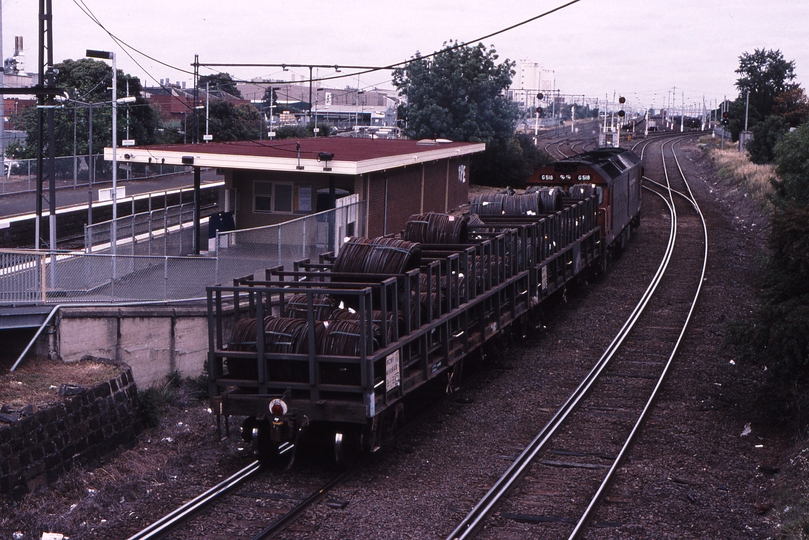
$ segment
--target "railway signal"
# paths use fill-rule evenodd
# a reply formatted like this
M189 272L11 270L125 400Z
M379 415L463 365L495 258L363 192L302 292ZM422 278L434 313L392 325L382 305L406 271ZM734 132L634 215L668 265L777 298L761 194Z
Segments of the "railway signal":
M724 125L728 125L729 121L729 113L727 112L723 112L722 115L722 124Z

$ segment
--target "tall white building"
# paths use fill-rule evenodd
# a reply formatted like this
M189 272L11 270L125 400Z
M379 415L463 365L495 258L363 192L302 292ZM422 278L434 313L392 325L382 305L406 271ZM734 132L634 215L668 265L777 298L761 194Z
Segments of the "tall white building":
M511 86L508 92L509 98L514 102L522 109L534 108L538 105L537 100L537 94L541 92L545 95L545 99L549 99L551 94L555 89L555 74L553 70L544 69L539 63L524 59L518 61L515 68L516 73Z

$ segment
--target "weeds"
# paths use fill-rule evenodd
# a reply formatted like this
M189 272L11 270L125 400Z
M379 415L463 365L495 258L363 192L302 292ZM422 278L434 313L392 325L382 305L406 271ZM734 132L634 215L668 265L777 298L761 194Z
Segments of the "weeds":
M176 404L179 399L179 388L183 380L176 371L166 377L166 381L163 385L151 387L139 393L139 403L142 421L145 427L152 428L159 426L160 412L169 406Z
M758 165L751 162L746 154L740 153L734 149L725 150L715 149L710 153L716 166L718 176L745 191L764 210L769 212L770 207L769 197L773 190L771 181L775 176L773 165Z

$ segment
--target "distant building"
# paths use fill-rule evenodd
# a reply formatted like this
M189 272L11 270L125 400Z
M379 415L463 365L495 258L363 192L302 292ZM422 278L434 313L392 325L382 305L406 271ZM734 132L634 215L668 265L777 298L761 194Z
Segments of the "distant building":
M382 128L391 128L396 126L396 114L400 99L394 90L377 89L333 88L314 85L310 88L309 82L267 81L255 80L249 83L238 83L237 87L242 95L268 114L263 98L268 87L276 88L277 101L273 113L276 117L284 111L295 115L298 123L307 123L317 114L318 122L329 123L344 132L361 132L354 127L360 126Z
M186 89L185 84L173 83L166 79L165 82L161 80L161 85L156 87L147 87L143 89L143 95L150 105L159 111L160 116L163 121L168 121L172 120L184 123L194 110L195 104L194 89ZM218 90L210 90L210 99L220 99L230 102L235 105L249 103L249 101ZM205 89L199 89L196 98L196 106L204 105L207 97Z
M518 61L515 68L516 74L507 93L508 97L523 110L533 110L541 104L537 97L538 93L544 93L544 99L550 99L551 95L555 90L555 71L545 69L538 63L524 59Z
M29 96L22 95L8 96L3 96L2 127L0 131L0 155L4 155L8 143L13 140L25 140L25 132L14 122L17 115L25 109L36 106L36 98L33 93ZM3 60L3 69L2 86L9 88L26 88L35 86L38 82L38 74L27 72L25 66L25 56L22 36L15 36L14 55Z

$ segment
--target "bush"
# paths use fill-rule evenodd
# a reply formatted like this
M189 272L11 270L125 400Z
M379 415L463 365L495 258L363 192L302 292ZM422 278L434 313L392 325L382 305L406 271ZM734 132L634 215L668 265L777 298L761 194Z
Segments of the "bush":
M754 138L747 143L746 148L752 162L758 164L764 164L772 162L775 157L775 147L778 142L789 129L789 125L783 117L777 116L769 116L764 121L757 124L752 131Z

